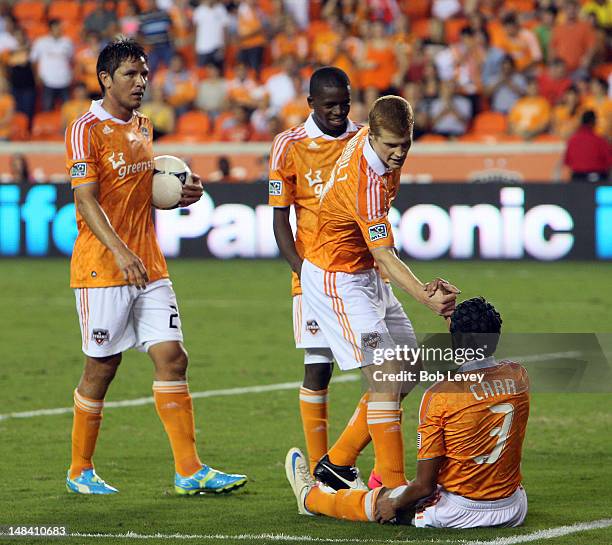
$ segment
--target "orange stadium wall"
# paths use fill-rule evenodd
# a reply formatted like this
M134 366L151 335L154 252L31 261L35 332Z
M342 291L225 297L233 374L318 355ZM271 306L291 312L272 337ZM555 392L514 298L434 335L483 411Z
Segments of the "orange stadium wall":
M416 143L410 153L402 174L402 181L423 183L438 182L500 181L535 182L546 183L559 178L563 145L558 143L501 143L490 145L473 143L423 144ZM194 171L200 174L205 181L215 181L217 174L217 164L219 157L226 156L232 166L232 177L239 181L252 181L266 178L267 158L270 147L268 143L246 144L186 144L179 148L175 145L155 145L156 154L176 154L188 160ZM62 182L66 180L63 145L58 143L36 143L30 144L3 144L0 148L0 173L6 176L9 171L10 158L12 154L19 153L25 155L35 179L42 181Z
M410 184L402 188L389 215L396 247L409 259L526 259L547 261L565 259L612 259L612 186L596 186L577 184L485 184ZM167 257L224 258L271 258L279 256L272 230L272 210L267 204L267 184L218 184L209 185L200 201L185 210L154 211L158 240ZM0 255L4 257L70 255L77 232L71 190L68 184L1 184L0 189Z

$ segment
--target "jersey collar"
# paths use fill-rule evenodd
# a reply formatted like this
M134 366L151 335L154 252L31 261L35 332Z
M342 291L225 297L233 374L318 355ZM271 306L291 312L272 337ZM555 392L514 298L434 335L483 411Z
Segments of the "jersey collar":
M493 355L483 359L470 361L463 364L459 367L459 372L469 371L491 367L498 365L498 363Z
M131 118L129 121L124 121L120 119L114 117L107 111L102 107L102 99L98 100L93 100L90 107L89 111L102 121L111 120L116 123L121 124L127 124L131 122Z
M341 136L336 137L326 134L319 128L315 122L311 113L304 124L304 127L309 138L312 139L320 138L321 137L327 140L341 140L346 138L350 134L357 132L358 128L349 118L347 121L347 127L345 132Z
M389 172L385 166L372 147L369 140L369 133L366 137L365 142L363 149L363 153L366 160L368 164L374 171L377 175L382 176Z

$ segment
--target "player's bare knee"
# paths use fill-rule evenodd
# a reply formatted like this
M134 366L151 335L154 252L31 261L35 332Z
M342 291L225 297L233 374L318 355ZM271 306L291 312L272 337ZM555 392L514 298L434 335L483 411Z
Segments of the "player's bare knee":
M319 363L307 365L304 366L304 377L303 386L311 390L322 390L327 388L330 382L333 370L333 364L331 363Z
M173 342L155 346L150 349L149 353L155 363L157 380L166 380L173 381L186 379L186 372L188 365L188 354L181 342Z

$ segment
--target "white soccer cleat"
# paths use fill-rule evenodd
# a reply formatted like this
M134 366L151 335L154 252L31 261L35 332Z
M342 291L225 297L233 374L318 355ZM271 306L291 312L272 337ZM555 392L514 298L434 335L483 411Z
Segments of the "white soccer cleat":
M315 485L315 481L311 475L308 464L302 452L297 448L293 448L288 451L285 462L286 475L297 501L298 513L302 515L307 515L314 516L306 508L305 503L306 497L310 491Z

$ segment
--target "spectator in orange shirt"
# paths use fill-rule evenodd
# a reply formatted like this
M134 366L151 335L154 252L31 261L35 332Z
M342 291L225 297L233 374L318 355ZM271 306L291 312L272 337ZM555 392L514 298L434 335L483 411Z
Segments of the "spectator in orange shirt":
M222 120L218 132L218 137L220 141L231 142L246 142L252 137L253 131L250 121L250 114L247 108L240 106L234 106L231 111L229 116Z
M566 90L560 103L553 108L552 117L552 125L551 132L555 135L563 139L567 139L579 128L582 109L580 106L580 98L577 89L572 86Z
M578 19L579 5L575 0L568 0L564 8L565 22L556 24L553 29L549 55L563 59L574 81L588 73L594 52L595 36L592 26L587 22Z
M596 128L596 133L612 141L612 100L607 96L608 86L605 80L597 78L590 79L589 89L590 93L585 97L582 104L585 109L594 111L597 119Z
M96 32L88 32L85 38L85 43L77 51L75 55L75 80L84 83L90 98L98 98L100 94L100 90L96 68L98 56L102 48L100 37Z
M91 101L88 96L88 91L86 85L80 81L74 87L72 93L72 98L67 101L63 104L61 109L62 127L66 128L70 122L76 119L89 110L91 103Z
M283 24L271 42L270 48L272 59L276 61L288 55L292 56L297 59L299 65L306 64L309 51L309 45L307 35L300 31L295 22L289 15L283 18Z
M235 73L234 78L230 79L227 84L227 94L229 102L235 105L240 105L248 108L253 109L258 105L262 93L260 88L254 78L250 75L246 64L242 63L238 63L235 68Z
M268 21L262 11L257 7L257 0L244 0L239 3L237 14L237 25L238 59L256 72L257 76L259 77L263 61L263 55L267 38L265 25Z
M529 139L545 131L550 123L551 109L549 102L543 97L538 94L538 86L536 80L530 80L527 86L527 95L517 101L509 113L508 122L511 133L520 136L525 139Z
M0 140L4 141L8 140L11 132L11 126L15 110L15 100L10 92L8 82L4 76L0 76Z
M395 49L393 43L385 33L385 29L384 25L381 21L377 21L372 24L371 32L371 36L366 42L363 58L359 64L360 70L360 84L362 88L373 87L381 92L389 90L398 67L395 55Z
M177 115L184 113L190 109L196 97L197 91L197 82L195 76L190 70L186 68L184 58L179 54L174 54L171 59L168 69L158 76L161 81L161 85L168 103L176 110Z
M521 27L515 14L510 12L502 20L503 30L495 41L493 45L512 56L519 71L524 72L530 69L542 59L542 53L537 39L533 32L525 28Z
M543 96L553 105L559 102L567 89L572 86L572 81L567 74L565 64L562 59L554 59L548 68L542 70L537 78L538 83L539 93Z

